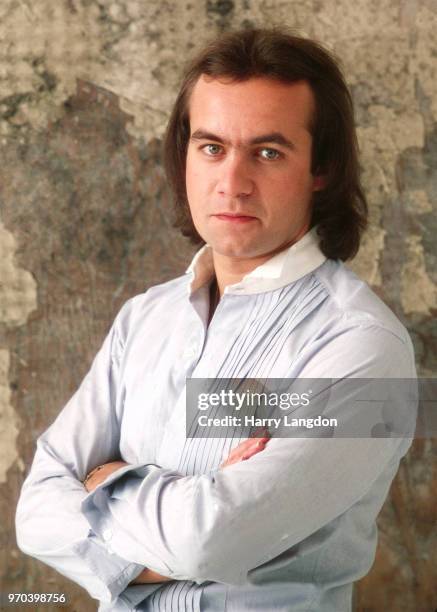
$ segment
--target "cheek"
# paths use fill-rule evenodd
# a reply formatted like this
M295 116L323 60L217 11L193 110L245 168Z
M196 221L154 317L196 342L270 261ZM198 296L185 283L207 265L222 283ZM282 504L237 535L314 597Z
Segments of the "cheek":
M188 197L190 194L195 195L202 192L203 184L205 181L205 177L199 169L199 164L195 160L193 155L188 152L186 162L186 170L185 174L186 182L186 186Z
M286 172L280 177L275 177L276 180L270 180L264 183L264 191L265 195L274 207L282 208L287 202L292 202L302 193L304 185L303 183L301 174L294 171Z
M202 215L201 213L204 209L204 197L202 196L203 190L201 175L198 169L198 163L197 165L191 156L188 153L186 163L186 170L185 174L186 182L186 190L189 208L197 230L200 231L198 226L201 221Z
M288 192L291 196L294 194L298 196L312 191L313 183L313 177L306 166L302 165L301 167L294 167L285 179L282 185L282 189L284 193Z
M194 183L194 168L195 168L192 157L189 150L188 150L186 159L186 163L185 176L187 193L189 193L191 189L191 187Z

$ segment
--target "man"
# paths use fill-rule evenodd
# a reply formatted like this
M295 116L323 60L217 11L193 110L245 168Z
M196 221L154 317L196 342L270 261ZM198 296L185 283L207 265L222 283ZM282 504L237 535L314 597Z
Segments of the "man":
M104 610L290 611L317 610L337 612L351 610L352 583L367 573L373 563L376 543L376 518L401 460L411 441L407 438L257 438L187 438L185 430L186 378L366 379L415 376L413 348L406 330L381 301L342 263L356 254L368 209L359 182L352 104L340 70L330 55L314 42L277 30L250 30L224 35L201 52L188 67L173 111L165 141L165 164L179 215L179 228L202 246L184 276L152 288L124 304L82 385L49 429L39 438L37 452L17 508L18 546L84 586ZM353 398L332 390L328 412L333 416L344 414Z

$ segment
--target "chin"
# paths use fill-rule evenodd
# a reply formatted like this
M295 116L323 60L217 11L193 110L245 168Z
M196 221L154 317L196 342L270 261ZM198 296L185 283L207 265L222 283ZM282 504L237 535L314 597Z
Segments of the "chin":
M213 251L222 256L228 257L243 258L249 258L256 257L262 255L262 251L259 247L259 245L257 249L255 246L243 245L241 243L225 244L211 244Z

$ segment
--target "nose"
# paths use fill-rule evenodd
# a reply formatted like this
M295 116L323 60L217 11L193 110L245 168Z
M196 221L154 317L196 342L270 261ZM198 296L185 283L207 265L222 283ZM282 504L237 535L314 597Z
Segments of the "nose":
M234 198L247 196L251 194L254 188L254 184L251 175L248 161L244 159L243 155L235 154L227 157L220 166L219 171L219 177L217 185L217 190L220 195Z

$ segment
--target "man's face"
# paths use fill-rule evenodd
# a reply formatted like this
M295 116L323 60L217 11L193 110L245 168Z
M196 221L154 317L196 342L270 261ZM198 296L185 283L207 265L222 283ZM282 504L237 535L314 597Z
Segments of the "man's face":
M186 164L186 186L189 205L194 224L199 234L219 255L240 259L248 259L269 256L297 241L309 229L313 191L320 188L320 180L310 173L312 140L309 127L314 108L314 97L309 85L303 81L287 84L266 78L253 78L243 82L232 82L201 76L194 87L189 104L190 130Z

